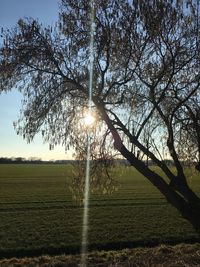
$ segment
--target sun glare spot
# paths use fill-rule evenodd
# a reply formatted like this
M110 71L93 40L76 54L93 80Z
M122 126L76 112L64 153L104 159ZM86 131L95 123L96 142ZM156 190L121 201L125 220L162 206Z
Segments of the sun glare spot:
M84 119L85 124L86 126L90 126L95 122L95 118L90 114L87 114Z

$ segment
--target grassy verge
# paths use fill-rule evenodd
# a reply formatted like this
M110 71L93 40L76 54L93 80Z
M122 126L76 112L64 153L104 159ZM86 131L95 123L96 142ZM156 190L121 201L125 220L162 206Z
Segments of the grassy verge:
M88 267L131 267L174 267L195 267L200 266L200 244L187 245L185 244L179 244L181 245L171 246L161 245L157 247L152 248L148 248L126 249L118 251L105 251L93 252L89 253L88 258ZM36 266L41 267L45 267L49 266L54 267L78 267L80 262L80 255L72 255L50 256L44 256L29 258L28 257L19 259L16 258L0 260L0 267L17 267L22 266L31 267Z

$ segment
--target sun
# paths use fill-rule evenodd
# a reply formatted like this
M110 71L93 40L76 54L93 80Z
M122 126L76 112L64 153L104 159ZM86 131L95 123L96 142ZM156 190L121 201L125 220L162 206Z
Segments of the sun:
M84 121L86 126L91 126L95 121L94 115L93 117L91 114L86 114L85 118L84 116Z

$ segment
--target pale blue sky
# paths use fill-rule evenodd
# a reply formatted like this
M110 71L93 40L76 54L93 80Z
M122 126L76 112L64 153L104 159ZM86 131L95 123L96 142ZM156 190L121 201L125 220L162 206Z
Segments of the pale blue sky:
M4 93L0 94L0 157L19 157L19 156L27 158L32 157L39 157L45 160L56 159L67 159L71 158L71 154L69 151L66 155L64 147L57 147L53 150L49 150L49 144L44 144L40 136L37 136L32 144L27 144L22 138L15 133L13 126L13 122L17 120L19 115L20 105L21 101L21 97L19 93L15 90L14 90L6 94ZM26 17L32 17L47 25L54 23L57 19L58 15L58 0L0 0L0 27L9 28L15 25L18 19Z

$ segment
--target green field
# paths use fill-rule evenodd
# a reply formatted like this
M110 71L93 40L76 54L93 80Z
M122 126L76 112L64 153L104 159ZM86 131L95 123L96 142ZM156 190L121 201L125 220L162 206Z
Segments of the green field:
M69 165L17 165L0 165L0 257L19 255L34 255L46 253L75 252L79 251L81 241L82 219L83 208L72 201L72 197L68 187L69 181L68 179L71 169ZM99 194L91 195L90 201L89 222L89 243L91 249L132 247L137 246L168 242L172 243L199 240L189 223L182 219L173 207L167 204L165 200L149 182L131 167L120 167L118 172L122 175L116 178L120 183L119 189L111 195L103 195ZM200 192L200 178L196 176L189 180L189 182L198 194Z

